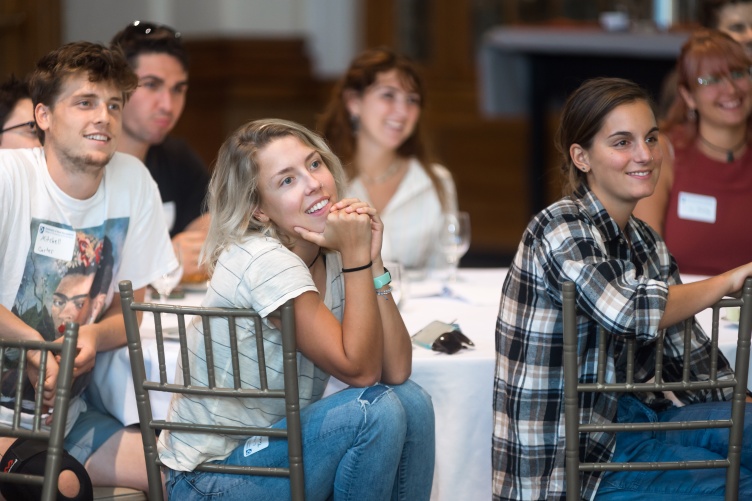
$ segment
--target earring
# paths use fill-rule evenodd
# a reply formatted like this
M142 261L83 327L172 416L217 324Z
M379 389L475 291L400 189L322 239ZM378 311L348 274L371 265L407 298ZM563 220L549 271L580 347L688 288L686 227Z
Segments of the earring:
M687 120L690 122L694 122L697 120L698 114L696 109L694 108L688 108L687 113Z
M360 121L359 116L355 115L351 115L350 118L350 122L353 135L356 135L359 129L360 123Z
M587 173L588 172L588 168L586 167L582 167L581 169L583 173Z

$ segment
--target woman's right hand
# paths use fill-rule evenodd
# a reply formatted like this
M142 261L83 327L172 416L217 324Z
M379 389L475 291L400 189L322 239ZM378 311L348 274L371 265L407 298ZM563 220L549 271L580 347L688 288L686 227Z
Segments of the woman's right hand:
M367 214L371 219L371 260L375 262L380 259L383 237L384 225L376 209L372 207L367 203L354 198L341 200L332 206L332 211L343 210L350 212L356 212L360 214Z
M752 277L752 262L751 262L724 273L728 277L729 283L729 289L726 295L734 296L738 297L740 294L746 278Z
M366 213L361 213L356 210L348 210L347 207L362 202L353 201L340 209L333 210L327 217L327 222L324 232L320 233L313 232L297 226L295 230L306 240L326 248L338 251L342 254L343 263L345 267L358 266L365 264L370 260L371 236L371 217Z

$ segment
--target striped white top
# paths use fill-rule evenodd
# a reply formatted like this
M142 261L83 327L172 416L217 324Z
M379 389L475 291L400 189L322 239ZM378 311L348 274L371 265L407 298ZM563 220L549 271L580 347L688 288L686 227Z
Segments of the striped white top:
M202 306L253 308L265 318L287 301L307 291L317 291L306 264L277 240L261 236L252 236L242 243L225 250L219 259ZM252 399L214 398L174 395L168 413L168 420L182 422L227 425L247 425L267 427L284 418L284 399ZM160 436L158 448L160 458L164 464L174 470L191 471L201 462L225 458L244 441L244 437L217 436L165 431ZM239 319L237 324L242 385L249 388L259 388L256 350L252 320ZM329 376L298 352L298 374L301 409L321 398ZM264 318L263 333L269 388L283 388L281 332ZM212 324L214 361L217 384L232 386L232 371L226 320L218 319ZM338 320L342 321L344 290L341 274L341 260L338 253L326 253L327 287L324 302ZM203 333L200 323L196 322L188 329L188 355L193 377L197 384L205 385L207 381ZM179 359L176 374L176 382L182 382L182 365Z

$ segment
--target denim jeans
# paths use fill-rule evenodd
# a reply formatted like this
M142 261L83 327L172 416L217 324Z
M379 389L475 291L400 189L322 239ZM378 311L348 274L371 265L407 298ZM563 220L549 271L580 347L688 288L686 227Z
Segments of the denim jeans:
M434 414L430 396L419 386L409 380L402 385L390 386L379 384L366 388L348 388L307 406L301 412L306 499L313 501L329 499L367 501L393 500L418 501L429 499L432 485L435 453ZM168 470L167 485L168 498L183 501L198 499L246 500L290 500L289 480L285 478L199 472L180 472ZM268 447L245 457L243 443L225 459L216 463L256 466L287 466L287 440L270 438ZM273 427L286 427L285 419Z
M668 500L724 500L726 469L705 469L699 470L641 471L604 472L595 500L645 500L655 501ZM618 433L613 462L626 462L698 460L725 459L727 452L729 429L700 429L694 430ZM626 395L619 398L617 422L666 422L690 420L728 419L730 412L730 402L714 402L675 407L657 413L632 396ZM748 499L752 494L752 404L746 404L741 461L740 499Z

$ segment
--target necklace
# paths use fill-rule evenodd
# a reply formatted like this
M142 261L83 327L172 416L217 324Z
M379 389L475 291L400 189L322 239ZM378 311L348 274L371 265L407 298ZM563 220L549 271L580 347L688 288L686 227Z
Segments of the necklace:
M386 171L379 175L374 177L372 177L364 173L360 173L359 175L365 184L379 184L383 183L393 176L397 173L401 166L401 162L399 160L395 160L389 167Z
M734 153L738 151L746 145L747 141L746 137L738 144L729 149L718 146L711 143L702 136L698 134L698 136L702 143L711 149L718 152L725 153L727 163L732 163L735 158Z
M320 247L319 250L317 254L314 259L308 266L309 270L315 264L318 259L322 254L322 251Z

